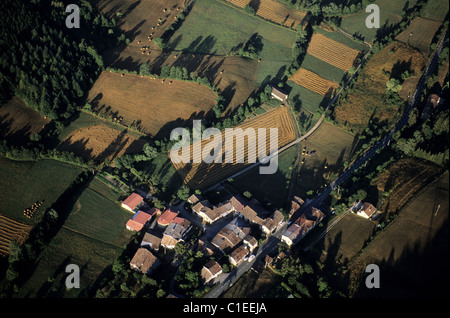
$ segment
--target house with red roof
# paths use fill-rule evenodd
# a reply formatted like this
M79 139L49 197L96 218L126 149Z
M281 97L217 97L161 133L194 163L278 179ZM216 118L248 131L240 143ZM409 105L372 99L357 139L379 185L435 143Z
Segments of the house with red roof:
M135 231L139 231L143 229L147 224L147 223L152 217L152 215L142 211L139 211L135 213L135 215L126 223L126 227L128 230Z
M176 212L170 208L168 208L161 214L157 221L158 224L163 227L167 226L177 217L178 213L179 212Z
M121 205L122 207L131 212L136 212L139 207L143 204L143 197L136 193L133 193L123 201Z

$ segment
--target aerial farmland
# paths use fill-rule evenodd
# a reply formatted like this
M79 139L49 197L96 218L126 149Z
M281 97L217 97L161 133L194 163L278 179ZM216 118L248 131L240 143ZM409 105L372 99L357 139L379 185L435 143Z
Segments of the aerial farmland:
M448 2L441 0L388 1L384 0L140 0L24 1L2 0L0 8L4 15L0 26L0 298L146 298L151 309L160 304L163 313L265 312L275 316L299 307L298 298L394 298L447 296L448 264L448 173L449 153ZM222 298L224 307L207 301L212 298ZM278 303L279 298L295 298L285 306Z

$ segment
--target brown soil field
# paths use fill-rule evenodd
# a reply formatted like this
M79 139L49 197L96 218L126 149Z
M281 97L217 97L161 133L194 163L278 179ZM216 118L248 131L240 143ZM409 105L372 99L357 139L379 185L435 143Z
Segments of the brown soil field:
M148 63L153 73L159 74L162 65L186 67L189 73L194 71L198 76L207 77L210 83L217 88L226 99L230 112L239 105L245 102L252 92L258 87L256 83L256 76L259 63L255 60L243 58L236 56L218 56L202 54L183 53L183 52L162 53L157 50L152 50L148 53L142 54L143 51L136 47L127 46L117 57L112 49L105 56L105 63L114 68L125 69L133 71L139 71L140 64Z
M22 223L6 217L1 215L0 216L0 256L4 256L8 255L9 251L9 245L11 241L17 241L20 245L24 243L28 237L29 233L33 227Z
M386 89L386 83L390 77L382 72L390 72L396 79L406 68L418 75L425 66L426 61L422 54L418 51L401 42L394 41L372 57L359 75L356 83L354 89L349 92L345 102L334 108L334 114L338 123L348 125L350 129L358 131L367 127L367 124L371 116L380 120L389 123L397 113L398 109L394 106L383 102ZM407 97L408 92L404 91Z
M125 32L126 36L132 40L130 45L139 47L146 46L154 46L151 40L160 37L164 32L168 26L172 24L176 17L184 8L184 0L159 0L147 1L125 0L100 0L97 5L100 12L111 18L113 17L117 21L117 25ZM122 15L120 18L116 15L119 11Z
M38 133L51 121L44 117L38 112L25 104L19 97L13 97L13 98L0 107L0 137L10 140L11 142L18 143L26 142L29 138L30 134L34 133Z
M338 83L333 82L318 75L317 74L303 68L300 68L297 72L290 77L289 80L297 84L306 88L307 89L317 93L323 96L329 92L331 87L334 91L338 87Z
M88 100L92 105L92 109L95 113L115 117L123 118L122 123L128 126L132 125L138 128L141 132L152 135L160 134L166 136L175 127L184 126L189 119L204 118L215 104L216 93L207 87L196 83L177 80L164 80L151 77L142 77L138 75L119 74L105 71L100 76L89 93Z
M248 151L255 149L256 153L256 145L248 145L246 138L243 153L244 163L224 163L226 162L213 164L201 163L173 163L177 171L187 185L194 189L200 188L203 189L209 187L235 173L242 169L248 165ZM280 107L271 110L263 114L246 121L235 127L244 130L248 128L253 128L256 132L256 141L257 139L257 128L266 128L266 149L268 149L270 144L270 136L267 130L270 128L278 128L278 148L282 147L291 141L295 139L295 130L287 109L284 107ZM225 152L225 132L222 130L222 134L223 147L221 152L223 159ZM209 143L209 141L197 141L201 145L200 150ZM193 158L195 145L191 144L191 158ZM234 153L234 162L237 161L235 151Z
M392 191L388 198L379 209L382 211L389 214L395 212L403 206L408 200L413 195L430 179L438 175L440 170L438 166L430 163L422 162L412 158L404 158L395 162L387 169L379 175L376 182L377 188L381 191Z
M308 46L307 53L312 55L324 61L325 62L345 71L349 70L354 64L354 62L360 52L339 42L333 40L319 33L314 33Z
M399 34L395 39L399 41L409 45L414 48L415 48L422 52L426 56L428 56L430 49L430 45L433 38L436 32L441 24L441 22L431 20L420 17L416 17L411 23L408 28Z
M87 160L94 160L102 162L108 157L111 162L116 158L121 156L126 153L135 153L140 151L145 142L127 134L127 130L121 131L102 125L95 125L93 126L83 127L73 132L60 143L58 149L62 151L68 151L73 152L78 155Z
M275 0L260 0L256 6L256 15L262 17L262 18L276 23L288 27L295 29L299 23L303 23L306 13L293 9L286 6ZM247 5L253 1L247 0L225 0L238 7L242 8Z

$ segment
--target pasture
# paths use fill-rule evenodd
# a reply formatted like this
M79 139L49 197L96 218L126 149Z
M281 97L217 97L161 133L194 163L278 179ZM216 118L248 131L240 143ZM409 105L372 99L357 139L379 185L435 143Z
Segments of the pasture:
M173 128L183 125L189 120L203 118L208 115L211 109L215 105L216 93L207 87L196 83L177 80L166 80L127 74L121 77L121 74L104 71L95 83L88 95L88 101L93 105L92 109L95 113L110 117L123 117L122 123L128 126L134 126L142 132L154 136L158 134L168 136Z
M416 49L420 51L427 57L430 52L430 45L435 33L440 27L441 23L433 20L426 19L421 17L416 17L411 23L408 28L399 34L395 39L399 41L407 44Z
M297 176L294 193L302 198L307 197L306 193L311 190L315 191L323 185L329 183L330 174L339 172L342 167L342 163L352 155L360 146L358 138L339 127L324 121L314 133L301 143L302 148L306 147L307 152L315 151L315 155L301 155L305 161L301 166Z
M449 234L448 230L449 194L449 181L448 172L442 178L428 187L408 205L399 211L398 217L378 235L374 239L359 257L354 265L355 269L360 269L360 274L366 264L374 263L380 266L381 273L385 273L381 277L381 284L383 288L383 297L427 297L442 295L440 290L445 288L442 284L443 279L448 276L448 242ZM379 293L362 288L359 295L364 296L375 296Z
M45 210L50 207L69 186L72 182L81 172L80 168L54 160L22 161L15 161L0 157L0 190L0 202L2 202L0 209L0 214L26 224L35 225L39 220ZM30 220L24 214L24 210L37 201L45 201L42 205Z
M425 6L421 12L421 16L426 19L429 19L441 22L444 22L444 20L446 16L449 12L449 2L445 0L434 0L432 1L428 1Z
M261 61L258 65L257 74L257 85L274 77L281 78L286 68L292 61L292 45L295 41L296 33L290 30L259 18L245 13L241 10L228 4L217 1L197 0L188 16L181 26L173 35L168 44L169 49L188 53L201 54L228 55L239 50L248 40L257 35L261 37L261 41L256 44L260 52Z
M342 17L340 28L349 33L364 39L366 41L371 43L378 37L382 37L389 33L393 25L401 21L401 13L404 8L410 8L416 4L416 0L398 0L394 1L390 0L375 0L373 3L379 6L380 12L380 29L372 28L367 28L365 22L369 13L366 13L364 9L356 13Z
M34 297L74 297L81 296L86 297L86 292L106 267L112 264L123 251L124 247L129 243L133 233L125 228L127 220L133 215L120 206L121 193L115 191L96 178L94 178L86 189L74 196L66 205L68 216L64 224L48 246L41 254L39 263L31 278L27 281L21 291L22 295L29 293ZM65 266L70 263L77 264L80 268L80 282L81 288L69 290L65 288L65 279L67 275L64 270Z
M0 105L0 137L16 144L26 143L32 133L38 133L51 121L44 117L37 111L28 106L18 97L15 96L3 105Z
M233 150L234 156L233 163L225 163L223 159L222 163L208 164L203 162L201 163L190 163L174 163L174 166L186 184L195 189L199 188L203 189L213 185L237 172L245 167L248 163L248 152L256 149L257 145L253 144L249 145L246 138L245 140L242 157L236 157L236 150ZM261 115L255 117L235 127L243 130L242 136L246 128L254 129L256 133L256 141L258 137L257 128L265 128L267 132L266 135L266 149L269 149L270 141L270 135L268 131L269 127L278 129L278 148L282 147L291 141L295 139L295 129L288 112L288 108L280 107L268 111ZM191 144L191 158L193 158L195 149L202 150L210 141L201 141ZM223 146L225 145L225 133L223 130L221 135ZM220 151L222 158L225 153L225 146ZM244 163L236 163L238 158L244 160Z

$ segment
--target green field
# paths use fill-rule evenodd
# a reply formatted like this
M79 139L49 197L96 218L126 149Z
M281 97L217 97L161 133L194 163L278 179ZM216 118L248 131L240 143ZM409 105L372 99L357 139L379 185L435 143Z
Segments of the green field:
M169 49L203 54L226 55L243 45L253 36L257 34L262 37L260 48L262 48L260 55L262 61L259 65L257 77L257 82L262 83L268 76L273 77L277 75L282 76L284 72L284 67L289 66L292 61L292 45L295 41L296 33L293 31L263 20L257 17L249 15L240 10L218 1L197 0L182 25L173 35L167 44Z
M81 172L80 168L53 160L23 161L13 161L0 156L0 199L1 203L0 210L0 214L28 224L35 224L44 211L51 206L68 187ZM37 201L44 201L44 202L32 219L28 219L23 215L23 211Z
M445 18L449 11L449 2L446 0L429 0L423 9L421 13L421 17L437 21L443 22Z
M100 273L118 257L131 239L132 233L125 228L126 221L133 215L121 207L118 201L122 194L116 192L100 181L94 178L87 188L74 200L72 209L64 225L41 255L38 266L30 279L24 286L21 293L39 297L75 297L83 294L95 281ZM67 264L77 264L80 268L80 278L81 288L77 290L65 290L64 283L66 275L64 269Z
M294 109L299 110L304 110L308 113L313 114L318 111L319 107L324 103L326 104L326 100L324 100L324 96L309 90L293 82L289 81L286 83L289 88L289 97L293 103Z
M366 19L369 14L362 10L358 13L342 17L342 21L340 27L345 31L353 35L357 34L359 36L363 36L365 41L372 42L376 37L378 32L382 32L387 29L393 24L398 23L401 19L401 13L404 7L411 8L416 2L416 0L408 1L410 0L376 0L374 4L378 5L380 10L380 29L372 28L371 29L367 28L365 23Z
M278 169L275 174L267 175L263 175L259 174L259 167L256 167L237 177L231 182L232 186L242 193L248 190L259 202L270 205L274 208L280 208L284 206L289 192L289 182L291 175L292 168L296 155L297 147L293 146L282 153L278 157Z

